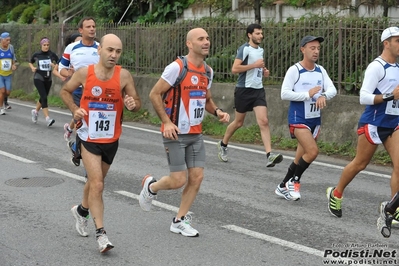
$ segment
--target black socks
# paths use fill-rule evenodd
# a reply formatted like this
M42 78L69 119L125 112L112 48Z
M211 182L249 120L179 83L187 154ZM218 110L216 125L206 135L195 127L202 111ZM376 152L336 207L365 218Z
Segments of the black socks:
M84 208L82 205L83 204L79 204L77 208L77 210L78 214L82 216L83 217L87 217L89 214L89 209Z
M308 163L305 161L304 161L302 157L299 160L298 164L295 170L294 176L294 180L297 181L299 181L301 177L305 170L309 167L310 163Z
M105 232L104 227L102 227L97 229L96 230L96 238L100 237L101 235L106 234L106 230Z
M285 177L280 185L280 189L281 188L285 187L285 185L294 175L295 171L297 167L297 165L293 162L292 162L288 169L287 173Z

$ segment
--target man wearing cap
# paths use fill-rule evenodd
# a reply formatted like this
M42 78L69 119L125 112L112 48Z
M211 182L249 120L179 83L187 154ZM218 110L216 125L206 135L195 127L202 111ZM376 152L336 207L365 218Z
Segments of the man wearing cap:
M338 218L342 217L342 211L341 207L344 190L354 178L361 170L365 169L375 152L379 144L383 144L393 163L393 169L391 177L391 197L399 190L399 164L397 163L399 159L399 134L398 130L399 118L399 108L397 100L399 99L399 65L396 63L399 56L399 27L389 27L382 32L381 39L383 50L381 54L369 64L365 72L363 82L360 91L360 104L365 105L365 109L359 120L357 132L358 136L358 140L355 158L343 169L340 179L336 187L328 187L327 192L328 204L330 213ZM399 220L399 212L396 210L394 218Z
M11 90L11 85L12 71L16 70L16 59L15 52L13 47L10 43L11 40L9 32L3 32L0 36L0 115L5 115L5 109L11 109L11 106L8 105L7 99L10 94Z
M321 47L320 43L324 41L324 37L306 36L300 41L300 50L303 55L302 61L294 64L288 69L284 78L281 90L281 99L290 101L288 113L288 121L291 138L296 139L298 143L294 160L289 167L285 177L275 190L277 195L286 199L296 201L301 198L300 189L300 181L301 177L304 172L316 158L318 154L318 147L316 141L320 131L321 119L321 111L326 105L326 101L331 99L336 95L337 91L333 83L325 69L320 65L316 64L319 57Z
M247 112L254 111L255 116L259 127L266 154L266 167L273 167L284 159L280 153L272 153L270 128L267 113L267 106L265 92L263 85L263 77L269 77L270 71L265 67L264 58L264 50L260 45L263 39L263 33L261 25L257 24L250 24L246 30L246 36L249 41L238 48L236 57L233 63L232 70L232 74L239 74L234 94L234 99L235 117L233 122L229 124L224 135L222 140L217 143L218 151L218 159L223 162L228 162L227 151L228 142L238 128L242 127Z

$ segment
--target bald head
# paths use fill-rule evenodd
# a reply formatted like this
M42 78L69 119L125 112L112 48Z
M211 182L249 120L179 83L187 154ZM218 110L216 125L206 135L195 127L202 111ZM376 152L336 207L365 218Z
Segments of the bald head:
M103 36L100 41L100 45L103 47L106 47L108 45L116 45L120 47L121 50L122 46L122 43L119 37L114 34L107 34Z
M186 39L187 41L191 41L197 38L202 35L207 35L207 32L202 28L195 28L191 30L187 33L187 37Z
M194 28L187 33L187 37L186 44L189 50L188 56L192 55L191 56L197 57L201 60L202 60L208 55L209 51L210 43L210 39L208 33L202 28Z
M100 41L100 44L98 48L98 52L100 56L100 61L101 65L107 68L111 68L115 66L119 59L121 55L122 51L122 43L119 37L114 34L107 34L102 37Z

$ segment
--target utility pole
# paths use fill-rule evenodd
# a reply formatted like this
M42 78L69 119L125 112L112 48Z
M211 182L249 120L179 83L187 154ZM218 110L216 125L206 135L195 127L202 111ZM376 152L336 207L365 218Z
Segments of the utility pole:
M236 11L238 8L238 0L232 0L232 11Z
M254 4L255 18L255 22L260 24L261 22L261 1L259 0L254 0Z

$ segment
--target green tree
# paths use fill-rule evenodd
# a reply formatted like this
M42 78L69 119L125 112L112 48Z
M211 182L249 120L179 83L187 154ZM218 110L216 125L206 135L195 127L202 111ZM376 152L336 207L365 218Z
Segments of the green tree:
M176 2L178 1L164 0L150 0L152 6L157 8L151 10L149 9L147 13L143 16L139 17L138 22L144 23L149 22L174 22L183 13L184 9L194 3L194 0L187 0Z
M232 10L232 5L231 0L199 0L195 2L198 4L206 5L204 6L209 7L209 16L212 17L212 13L216 12L220 12L221 15L225 15Z
M117 21L118 18L121 11L122 6L118 6L115 2L115 0L95 0L93 6L93 11L95 14L96 18L100 18L97 20L100 22L113 22Z

